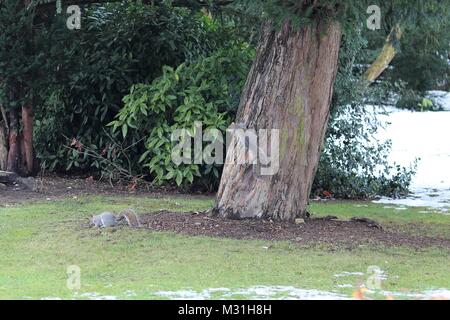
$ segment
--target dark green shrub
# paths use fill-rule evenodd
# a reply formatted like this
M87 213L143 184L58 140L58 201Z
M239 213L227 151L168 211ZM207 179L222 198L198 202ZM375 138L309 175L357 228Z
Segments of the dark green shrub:
M99 159L88 157L85 151L67 149L67 138L73 138L101 153L105 150L115 150L111 141L104 129L122 107L122 100L133 84L150 82L161 74L163 65L177 66L186 61L192 60L213 50L220 39L216 34L215 26L204 15L190 13L190 10L161 5L153 6L125 3L102 6L88 6L83 13L82 30L70 31L65 28L65 21L56 19L48 32L48 41L45 54L46 60L52 62L44 73L47 78L47 86L40 91L40 96L37 100L35 137L37 154L44 168L60 170L89 170L101 167ZM135 147L129 150L133 162L137 162L140 151Z
M141 84L133 86L129 95L124 98L124 106L117 115L116 120L111 123L115 131L120 130L124 137L130 137L133 142L145 136L144 146L145 150L139 160L142 166L148 169L155 183L174 182L178 185L189 183L193 183L195 179L210 188L218 184L221 166L215 165L183 164L177 167L171 160L172 144L170 139L172 132L176 129L185 129L194 130L196 120L203 124L203 130L210 129L217 129L224 132L234 117L239 101L240 94L246 79L253 56L253 50L245 45L241 45L219 50L207 58L201 58L197 62L182 64L175 69L166 66L162 76L156 79L150 84Z
M329 192L338 198L369 198L377 195L398 196L407 193L414 167L402 168L388 163L387 158L390 151L390 142L379 142L375 136L381 124L375 114L382 112L368 106L368 104L380 106L387 101L392 88L386 81L381 81L371 87L367 87L361 83L362 74L365 70L358 67L367 59L365 50L367 42L359 30L346 33L341 50L337 78L335 83L331 118L327 133L324 149L313 186L312 194L322 196L323 191Z

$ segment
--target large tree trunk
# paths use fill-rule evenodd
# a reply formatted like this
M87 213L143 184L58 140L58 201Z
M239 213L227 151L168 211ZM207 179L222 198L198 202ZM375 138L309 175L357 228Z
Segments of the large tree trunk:
M317 21L299 30L295 30L287 21L280 30L272 29L270 23L264 24L255 62L249 74L239 109L236 122L250 129L279 129L279 171L271 176L259 177L253 167L248 165L225 164L214 212L225 218L269 218L289 221L305 215L312 184L318 165L329 115L334 81L336 73L341 36L341 30L338 23ZM227 162L232 158L236 148L229 147L227 157Z

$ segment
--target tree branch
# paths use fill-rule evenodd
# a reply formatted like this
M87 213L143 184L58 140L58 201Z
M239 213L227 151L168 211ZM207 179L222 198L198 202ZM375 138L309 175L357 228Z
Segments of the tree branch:
M380 53L376 59L365 73L364 78L369 84L372 83L382 74L392 61L397 53L397 50L394 43L399 41L402 35L402 31L399 25L396 25L391 31L387 38L385 43Z

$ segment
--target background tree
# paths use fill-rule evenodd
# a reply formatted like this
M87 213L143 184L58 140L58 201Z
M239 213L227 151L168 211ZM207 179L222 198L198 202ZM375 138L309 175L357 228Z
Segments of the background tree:
M0 161L1 169L26 174L30 174L33 170L34 161L33 152L33 90L38 81L38 66L44 62L42 54L39 54L38 41L42 24L35 20L35 9L28 0L18 1L5 0L0 3L0 19L3 30L0 36L0 89L0 100L2 120L0 124L0 135L8 137L0 139L1 144L0 151Z
M431 15L425 11L425 15L414 15L414 23L407 23L402 26L397 24L398 18L396 12L389 9L384 12L386 23L382 24L384 32L388 32L387 28L391 25L398 26L401 31L396 33L402 38L392 42L391 53L396 53L391 56L390 68L382 75L383 79L391 82L396 88L397 99L394 100L398 107L404 108L415 109L424 97L428 97L427 90L448 90L450 63L449 65L450 36L448 31L450 27L450 5L442 3L436 11ZM368 39L369 49L372 53L371 60L376 56L384 56L379 50L384 40L382 32L373 32L366 29L363 36ZM424 9L418 6L420 12Z

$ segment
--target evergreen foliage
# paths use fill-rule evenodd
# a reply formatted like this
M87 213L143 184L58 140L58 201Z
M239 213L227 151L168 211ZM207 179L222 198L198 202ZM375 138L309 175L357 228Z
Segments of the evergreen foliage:
M341 197L369 197L378 194L404 194L411 176L409 171L400 167L392 176L392 168L385 160L390 145L369 144L378 125L365 109L365 104L384 104L391 91L398 93L399 85L416 95L448 81L449 25L450 5L447 1L403 0L380 1L358 0L262 0L208 1L208 6L196 0L174 1L143 1L154 4L138 4L134 1L83 6L83 29L75 31L66 30L64 17L49 9L55 1L39 0L24 9L22 1L3 0L0 5L0 101L7 109L20 107L25 100L33 96L36 115L35 147L45 169L108 173L112 162L137 174L145 174L155 183L200 184L212 189L217 185L221 166L183 166L176 168L168 160L170 145L166 138L174 128L192 127L194 120L201 120L211 127L223 130L233 119L251 61L260 22L269 18L278 29L287 19L299 29L313 19L340 20L344 33L332 110L332 119L314 188L318 194L325 190ZM398 56L384 77L369 89L361 84L361 77L366 67L374 60L391 29L398 25L405 32L401 42L393 44L400 50ZM366 30L367 7L373 4L380 5L382 16L381 31ZM80 142L101 157L93 159L88 152L80 147Z

